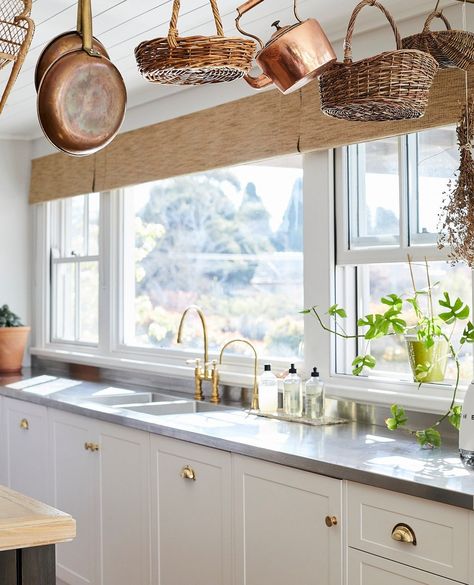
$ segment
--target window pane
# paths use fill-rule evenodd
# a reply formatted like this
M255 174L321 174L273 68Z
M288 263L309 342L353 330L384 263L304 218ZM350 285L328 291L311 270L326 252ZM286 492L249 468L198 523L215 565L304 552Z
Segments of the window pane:
M54 326L53 337L57 339L72 341L75 339L75 316L76 294L75 266L71 263L65 264L56 264L54 268L53 281L54 286L53 301L52 307L54 312Z
M125 189L125 216L129 218L125 236L125 252L129 265L125 309L125 344L174 348L181 313L190 304L198 304L208 314L210 345L215 350L230 338L243 337L253 342L261 355L297 356L301 351L304 322L298 313L303 306L303 240L302 235L303 213L301 157L297 156L156 182ZM200 347L202 343L201 331L198 319L191 316L185 327L186 347Z
M421 132L416 135L416 166L413 170L416 180L413 196L415 217L413 228L417 234L437 234L438 229L438 217L444 195L447 190L448 183L452 180L459 165L459 158L455 127L447 127Z
M94 262L84 262L80 263L80 293L79 316L79 341L97 343L98 341L98 319L99 297L99 280L98 261Z
M384 244L389 245L396 245L399 240L399 221L400 213L399 194L400 190L399 167L399 139L395 137L363 144L359 144L349 148L349 176L350 247L353 248Z
M78 256L86 254L86 248L84 239L85 217L85 202L86 196L78 196L71 199L65 203L69 204L70 222L66 227L68 233L66 239L69 244L66 250L66 255L74 255Z
M364 298L364 314L385 312L387 307L379 302L382 297L393 292L397 294L406 293L405 297L411 295L413 290L408 263L398 264L376 264L368 265L359 269L361 276L361 294ZM438 313L443 310L438 304L439 299L444 291L448 291L452 298L460 297L471 306L472 292L471 270L463 265L457 265L453 267L444 262L431 262L429 266L432 285L439 282L435 289L434 302L434 310ZM374 373L393 374L402 379L412 379L404 338L397 336L380 338L370 344L370 351L377 360L377 367ZM472 346L466 343L466 348L461 355L462 373L462 380L471 381L473 376L473 363ZM420 289L427 287L426 266L422 263L414 263L413 268L416 287ZM466 322L453 331L453 339L456 348L459 344L459 339ZM448 362L447 379L454 379L456 374L454 361ZM415 317L413 312L408 312L404 315L408 323L415 323ZM364 352L366 348L363 343L358 352ZM424 306L427 308L427 299ZM447 333L451 333L450 327Z

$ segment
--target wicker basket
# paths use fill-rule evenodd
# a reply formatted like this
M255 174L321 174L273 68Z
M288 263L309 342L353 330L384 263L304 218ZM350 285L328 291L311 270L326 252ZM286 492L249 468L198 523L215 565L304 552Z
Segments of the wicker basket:
M430 54L436 59L441 68L458 68L466 70L474 63L474 34L470 32L461 30L452 30L449 22L442 12L435 11L429 15L426 21L422 32L403 39L402 43L404 48L421 50ZM431 31L430 26L432 21L437 18L441 19L446 26L447 30L439 31Z
M31 13L32 0L0 0L0 69L4 68L10 64L14 64L0 101L0 113L2 112L8 97L18 76L27 54L34 32L34 23L29 17Z
M159 38L149 41L142 42L135 50L135 55L140 73L148 81L162 84L185 85L197 85L230 81L240 78L250 70L256 47L255 42L237 37L224 37L223 27L216 0L210 0L217 32L217 36L206 37L202 36L178 37L177 23L180 6L180 0L174 0L171 20L167 38Z
M320 77L321 107L323 112L329 116L345 120L360 121L381 121L411 119L423 116L428 102L429 92L438 67L435 59L426 53L415 50L403 50L400 35L393 19L389 12L375 0L364 0L356 6L349 23L344 48L344 63L337 63ZM375 6L381 10L389 21L396 39L397 50L383 53L357 62L352 62L352 38L356 19L361 9L367 5Z

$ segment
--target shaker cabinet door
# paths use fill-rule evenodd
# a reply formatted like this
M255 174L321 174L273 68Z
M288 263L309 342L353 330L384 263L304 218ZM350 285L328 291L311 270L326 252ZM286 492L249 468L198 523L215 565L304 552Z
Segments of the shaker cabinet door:
M233 457L234 507L234 531L236 575L236 585L287 585L291 583L299 585L342 585L341 499L342 495L341 481L237 455Z
M1 446L4 465L4 481L9 487L22 493L46 503L51 503L51 488L49 468L48 435L48 427L47 410L44 406L5 397L3 401L2 418L2 425L4 436Z
M57 545L57 577L69 585L100 585L99 492L99 451L91 449L91 445L98 445L96 420L51 409L49 413L53 487L55 507L68 513L76 520L77 531L76 538L71 542Z
M152 467L152 515L153 537L152 556L154 564L154 585L232 585L231 556L232 552L231 505L231 461L229 453L163 437L151 436Z

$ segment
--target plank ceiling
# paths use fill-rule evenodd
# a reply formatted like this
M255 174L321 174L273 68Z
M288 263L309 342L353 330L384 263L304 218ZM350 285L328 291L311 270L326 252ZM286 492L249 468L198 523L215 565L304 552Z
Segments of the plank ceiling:
M128 89L130 107L168 96L184 89L177 87L167 87L149 84L142 79L137 72L133 52L135 46L143 40L166 35L172 2L168 0L93 0L94 33L106 46L112 59L123 75ZM42 49L49 40L61 32L74 28L76 17L76 2L72 0L34 0L32 15L36 23L36 31L30 51L7 105L0 119L0 137L35 138L42 134L36 118L35 95L33 80L35 64ZM342 38L355 0L299 0L300 13L304 17L315 16L325 28L332 41ZM292 22L291 0L268 0L244 17L245 27L267 39L271 23L279 18L284 23ZM208 0L183 0L179 28L181 34L213 34L213 23ZM385 0L384 4L399 19L425 13L433 6L434 0ZM234 21L237 0L219 0L226 35L235 35ZM380 25L382 21L378 11L367 10L361 18L361 27L368 29ZM1 91L10 70L3 70L0 74ZM442 0L442 6L457 4L454 0ZM191 96L193 88L184 90Z

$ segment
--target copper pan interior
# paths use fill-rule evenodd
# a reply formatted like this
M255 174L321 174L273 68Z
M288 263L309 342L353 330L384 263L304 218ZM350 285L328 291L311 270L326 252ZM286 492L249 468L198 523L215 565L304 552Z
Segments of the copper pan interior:
M126 102L126 89L120 73L111 61L103 57L92 56L81 49L65 54L50 66L43 77L38 92L38 117L44 133L54 146L71 155L80 156L91 154L106 146L116 135L124 119Z

